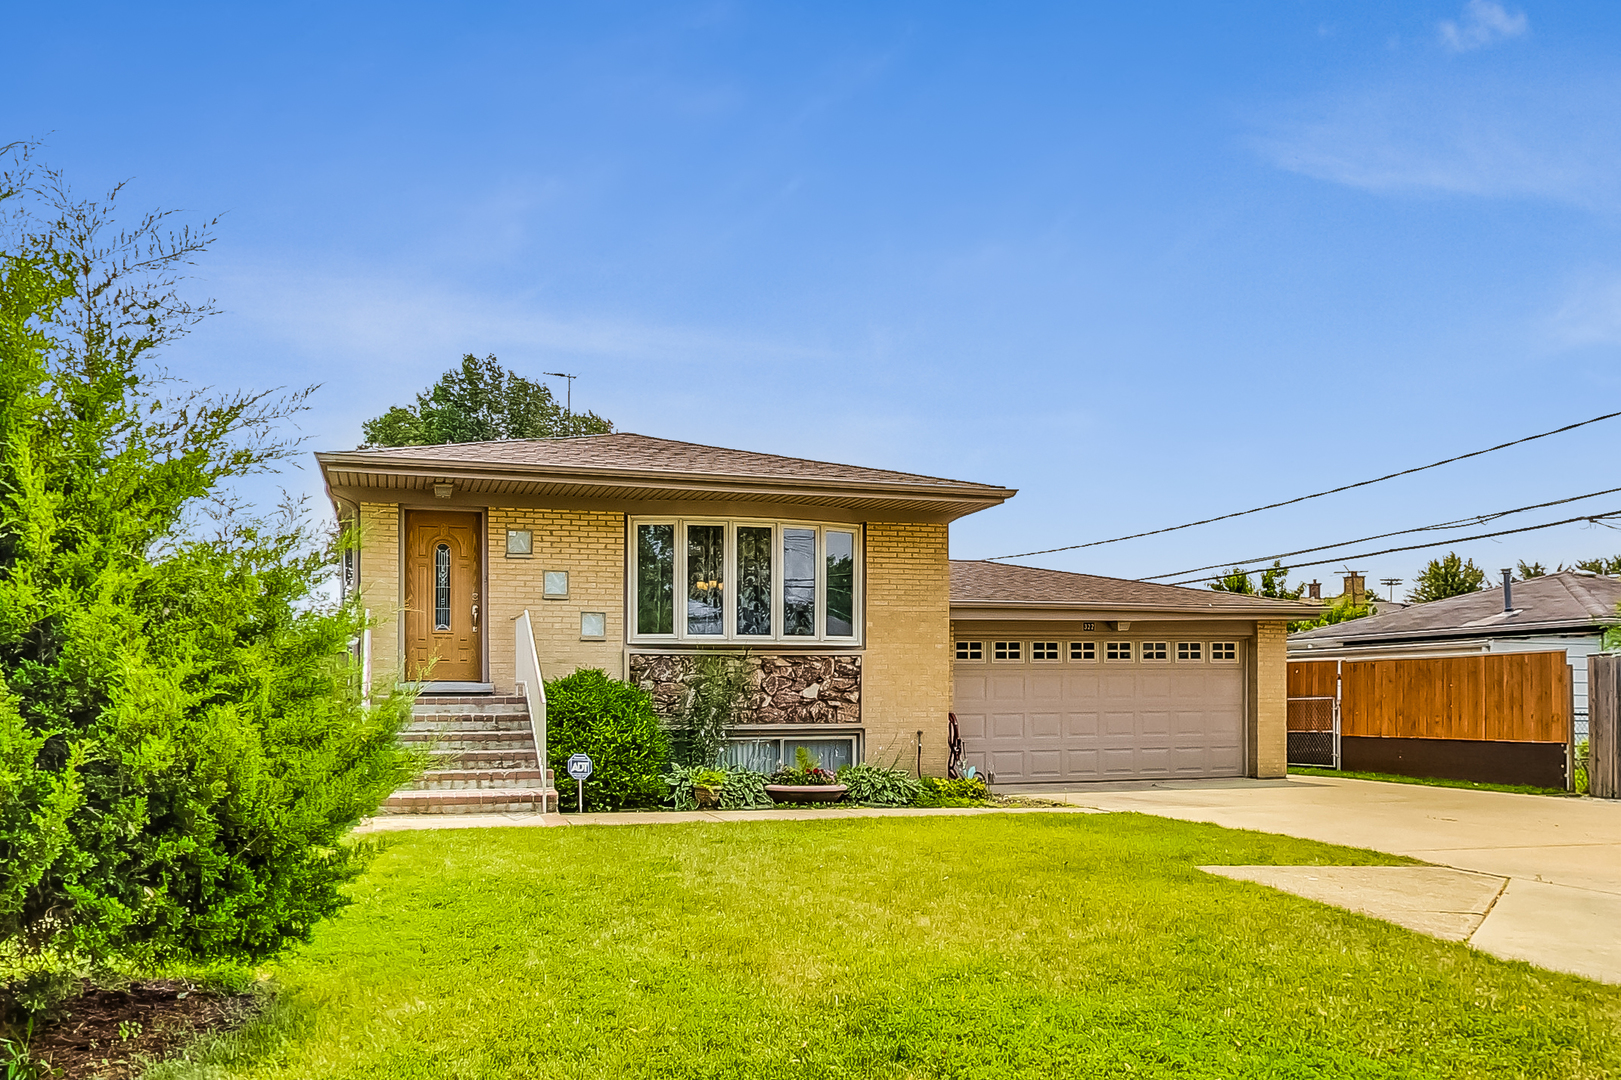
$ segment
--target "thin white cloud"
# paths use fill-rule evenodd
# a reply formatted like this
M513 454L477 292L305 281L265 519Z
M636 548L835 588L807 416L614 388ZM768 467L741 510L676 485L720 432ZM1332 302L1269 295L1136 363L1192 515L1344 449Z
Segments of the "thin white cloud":
M1414 82L1315 98L1277 110L1257 123L1251 145L1277 167L1312 177L1379 193L1434 192L1500 198L1535 198L1607 213L1621 212L1621 81L1614 78L1501 80L1484 74L1444 83Z
M1511 13L1493 0L1468 0L1460 21L1444 20L1438 26L1440 41L1445 47L1456 52L1470 51L1525 34L1529 26L1527 16L1522 12Z
M1551 320L1552 335L1559 344L1576 346L1621 344L1621 275L1595 275L1573 286L1565 300L1553 314Z

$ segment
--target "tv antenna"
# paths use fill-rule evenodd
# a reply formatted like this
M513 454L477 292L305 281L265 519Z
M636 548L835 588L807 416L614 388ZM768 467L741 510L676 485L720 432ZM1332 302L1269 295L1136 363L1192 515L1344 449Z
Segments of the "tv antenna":
M572 416L572 382L578 375L555 372L543 372L543 374L550 376L563 378L568 380L566 395L566 412Z
M1387 578L1385 579L1380 579L1380 584L1386 586L1390 591L1390 600L1394 603L1394 588L1403 583L1404 579L1396 578Z

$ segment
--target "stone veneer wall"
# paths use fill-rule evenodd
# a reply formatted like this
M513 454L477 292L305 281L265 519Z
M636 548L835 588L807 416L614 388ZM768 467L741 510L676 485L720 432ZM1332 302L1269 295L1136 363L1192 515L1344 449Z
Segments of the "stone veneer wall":
M1287 622L1257 622L1253 664L1249 673L1249 691L1248 774L1259 779L1287 776Z
M897 758L904 767L916 763L916 732L923 731L922 769L927 774L944 777L948 758L947 732L952 700L952 662L950 658L950 590L947 525L870 523L866 526L865 597L867 644L864 663L863 704L866 760L886 762Z
M751 676L756 689L736 722L740 724L859 724L861 717L861 655L789 655L751 656ZM676 719L695 660L692 654L632 653L629 659L629 679L652 694L656 713L664 719Z

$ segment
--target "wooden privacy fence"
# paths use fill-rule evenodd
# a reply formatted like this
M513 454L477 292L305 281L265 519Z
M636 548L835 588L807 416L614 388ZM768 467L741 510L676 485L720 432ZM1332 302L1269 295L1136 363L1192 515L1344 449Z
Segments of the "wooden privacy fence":
M1605 798L1621 798L1621 655L1602 654L1588 656L1589 743L1588 748L1588 765L1589 795Z
M1427 658L1294 662L1289 664L1290 738L1305 747L1311 710L1298 706L1327 694L1334 694L1338 755L1341 768L1568 788L1573 713L1571 671L1564 651Z

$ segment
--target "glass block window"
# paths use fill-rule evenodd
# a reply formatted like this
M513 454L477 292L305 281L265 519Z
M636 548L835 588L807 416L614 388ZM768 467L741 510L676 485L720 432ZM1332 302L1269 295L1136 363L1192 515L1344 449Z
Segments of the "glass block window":
M1031 660L1036 661L1056 661L1060 660L1059 642L1053 641L1049 642L1043 641L1031 642Z
M1022 661L1022 643L1018 641L998 641L993 644L993 658L998 661Z
M1141 647L1141 660L1146 661L1166 661L1168 657L1168 644L1164 642L1144 641Z
M1211 660L1216 661L1231 662L1237 660L1237 651L1236 642L1226 641L1228 642L1212 642L1210 646Z
M1132 642L1107 642L1106 647L1106 661L1127 662L1132 661Z
M434 557L434 630L440 632L451 630L451 555L450 548L445 544L440 544L435 548Z
M523 557L532 555L532 530L507 530L506 553L507 557Z
M1094 662L1097 657L1096 643L1092 641L1076 641L1069 644L1069 660L1080 662Z
M564 599L569 597L569 576L568 571L555 571L549 570L543 572L543 597L550 599Z
M1202 642L1178 642L1177 647L1177 662L1202 662Z
M963 661L983 661L983 647L981 641L957 641L955 648L955 659Z

